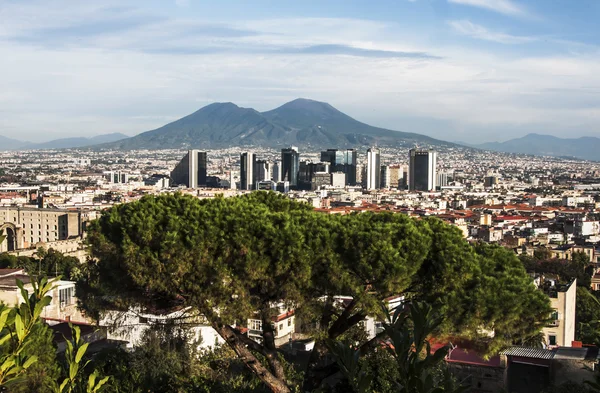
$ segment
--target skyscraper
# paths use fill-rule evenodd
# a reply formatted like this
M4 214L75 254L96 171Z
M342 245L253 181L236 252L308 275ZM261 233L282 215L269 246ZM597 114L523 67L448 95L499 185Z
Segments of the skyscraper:
M281 181L282 179L282 166L280 161L274 161L272 165L272 169L271 173L272 177L271 179L276 183Z
M357 181L357 174L356 176L357 168L357 153L355 149L338 150L336 149L330 149L321 152L321 161L330 163L330 173L337 172L342 172L346 174L346 184L351 185L355 185Z
M436 171L437 153L434 151L419 149L411 149L409 153L409 191L430 191L436 189L437 176Z
M256 160L254 168L254 179L253 183L256 185L259 181L260 182L267 180L271 180L270 162L266 160Z
M189 150L187 154L182 159L173 170L170 175L171 179L173 185L184 185L189 188L197 188L202 186L206 186L207 174L207 153L196 150Z
M256 157L254 153L248 152L243 152L240 157L240 188L243 190L250 190L254 189L254 181L255 177L254 174L254 170L256 166Z
M381 176L380 153L379 149L373 148L369 148L367 152L366 189L368 190L379 189L380 188L381 180L380 182Z
M295 189L298 185L299 159L298 147L292 146L290 148L286 148L282 149L282 181L288 181L290 188Z

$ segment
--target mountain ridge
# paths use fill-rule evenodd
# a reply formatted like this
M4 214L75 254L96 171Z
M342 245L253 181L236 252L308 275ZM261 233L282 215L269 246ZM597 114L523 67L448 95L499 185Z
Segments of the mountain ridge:
M112 133L108 134L103 134L91 137L81 137L61 138L39 143L34 143L21 141L5 137L0 134L0 151L5 150L34 150L57 149L80 148L117 141L121 139L130 138L126 135L121 133Z
M295 145L317 147L346 147L373 144L405 146L417 143L428 143L434 145L455 145L420 134L395 131L371 126L354 119L327 103L303 98L299 98L268 111L260 112L252 108L244 108L230 102L210 104L180 119L153 130L147 131L124 140L99 146L97 148L136 149L196 148L201 149L250 145L277 147L288 145Z
M510 153L538 155L560 157L573 157L587 160L600 161L600 138L590 136L586 136L575 138L562 138L550 135L535 133L530 133L522 137L511 139L504 142L490 142L471 146L479 149Z

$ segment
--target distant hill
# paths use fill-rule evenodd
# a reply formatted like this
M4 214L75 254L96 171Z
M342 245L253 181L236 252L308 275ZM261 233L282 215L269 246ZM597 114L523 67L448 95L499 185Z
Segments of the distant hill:
M128 138L127 135L119 133L111 133L88 138L83 137L67 138L57 139L42 143L37 143L25 142L5 137L0 135L0 151L19 150L31 150L54 149L60 149L86 147L112 142Z
M88 138L83 137L65 138L53 140L42 143L33 143L20 147L32 150L45 149L57 149L76 148L85 147L112 142L128 138L127 135L119 133L110 133Z
M552 136L532 133L520 138L512 139L505 142L492 142L473 146L482 149L504 152L546 156L565 157L573 157L582 159L600 161L600 138L592 137L570 138L566 139Z
M145 132L130 138L97 147L122 149L211 148L251 145L278 147L289 145L310 146L315 148L357 146L364 145L411 146L415 143L431 145L454 145L419 134L395 131L369 126L348 116L326 103L305 99L297 99L273 110L262 113L250 108L242 108L232 103L212 103L191 114L157 129Z
M5 151L18 149L28 144L28 142L25 142L10 138L0 135L0 151Z

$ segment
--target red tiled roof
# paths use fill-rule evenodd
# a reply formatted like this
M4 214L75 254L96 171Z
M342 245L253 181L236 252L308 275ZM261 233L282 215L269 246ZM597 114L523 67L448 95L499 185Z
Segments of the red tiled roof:
M283 314L277 315L279 316L272 317L272 321L277 322L279 322L292 316L295 314L295 310L291 310Z

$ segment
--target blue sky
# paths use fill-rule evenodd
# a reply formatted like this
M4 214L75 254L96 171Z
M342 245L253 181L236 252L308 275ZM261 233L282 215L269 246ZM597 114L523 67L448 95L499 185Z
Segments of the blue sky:
M382 127L422 133L445 140L473 142L500 141L534 132L566 137L600 136L600 0L403 0L357 1L349 0L257 1L231 0L121 1L0 0L0 135L33 141L116 132L132 135L152 129L190 113L212 102L232 102L264 112L300 96L327 102L359 120Z

